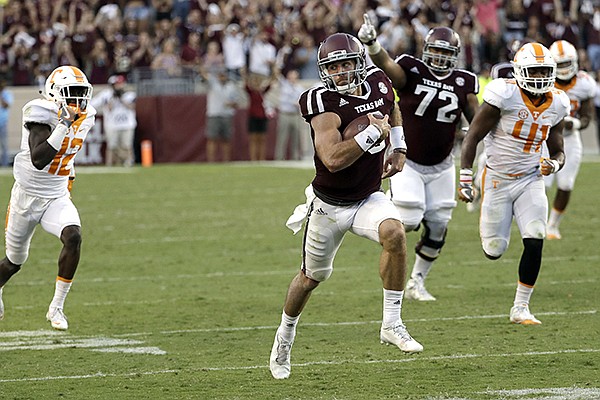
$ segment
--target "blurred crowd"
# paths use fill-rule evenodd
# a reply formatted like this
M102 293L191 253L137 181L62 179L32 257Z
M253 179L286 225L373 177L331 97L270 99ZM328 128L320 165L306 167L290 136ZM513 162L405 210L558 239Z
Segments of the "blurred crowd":
M404 53L419 55L423 37L432 26L441 25L449 26L459 32L463 45L460 66L478 73L488 65L506 60L512 41L527 38L549 45L555 40L566 39L580 50L580 66L590 71L600 70L600 0L154 0L10 0L2 8L1 24L0 74L11 85L39 85L56 66L66 64L78 66L85 71L92 84L105 84L110 76L117 74L128 76L136 69L160 70L174 76L188 69L198 74L227 70L232 77L239 77L242 70L268 76L276 69L284 75L290 70L298 70L301 79L318 79L316 61L318 44L332 32L347 32L355 35L363 21L363 14L368 11L377 25L381 44L393 55Z

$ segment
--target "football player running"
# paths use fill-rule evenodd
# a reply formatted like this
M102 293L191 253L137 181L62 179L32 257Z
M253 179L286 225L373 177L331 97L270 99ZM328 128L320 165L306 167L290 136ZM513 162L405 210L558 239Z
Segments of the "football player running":
M562 134L564 124L563 119L569 112L569 98L563 91L555 88L556 64L548 49L538 43L528 43L519 49L513 61L514 79L495 79L486 86L483 96L483 102L471 124L462 145L459 196L462 201L471 202L473 197L472 167L478 143L483 139L487 160L482 179L482 199L479 229L483 251L488 258L494 260L499 259L508 248L513 217L520 231L524 248L519 264L517 289L510 315L510 321L517 324L534 325L542 323L528 310L531 296L540 271L548 207L543 177L557 172L562 168L565 159ZM548 148L550 157L540 157L544 142Z
M425 38L422 59L405 54L393 60L377 41L377 33L369 17L366 13L358 37L366 46L373 63L384 71L390 78L399 96L399 105L403 118L408 150L405 168L390 179L390 192L392 200L400 212L406 231L415 231L422 225L421 237L415 247L415 262L406 289L406 298L424 301L435 301L435 297L426 290L424 282L444 246L448 225L455 207L456 170L452 153L457 129L461 121L461 112L470 123L479 105L477 96L479 85L477 76L470 72L456 68L460 47L460 38L456 32L446 27L438 27L431 29Z
M55 69L46 80L42 99L31 100L23 108L22 138L20 152L15 156L13 172L15 181L11 194L5 229L6 257L0 261L0 319L4 318L4 307L1 296L3 287L12 276L17 273L28 258L30 245L36 226L41 225L44 230L60 239L63 246L58 259L58 274L55 284L55 291L46 316L52 327L59 330L67 330L68 323L63 311L65 300L68 293L80 259L81 235L81 224L78 212L70 197L70 189L74 175L74 158L82 146L86 136L94 124L96 111L89 103L92 96L92 87L81 70L71 66L62 66Z
M497 63L492 66L490 74L492 79L503 78L513 78L513 67L511 62L516 52L525 44L530 42L532 40L526 39L522 40L514 40L510 45L510 56L511 60ZM482 151L477 158L477 168L473 179L474 191L474 197L473 202L467 204L467 211L472 212L479 210L479 203L481 200L481 189L480 184L483 171L486 164L487 157L486 156L485 151Z
M558 173L545 177L546 188L550 188L555 182L557 187L556 194L550 211L546 235L548 239L561 239L561 234L559 230L559 226L570 199L581 162L583 149L580 130L588 127L594 112L594 99L596 92L596 81L585 72L578 70L578 56L576 48L570 43L564 40L558 40L551 45L549 50L557 64L557 69L555 87L566 92L571 102L571 114L565 118L564 135L565 165Z
M361 237L380 243L382 250L379 263L379 271L383 289L383 321L380 331L380 342L396 345L404 352L419 352L424 349L408 332L401 318L401 309L406 278L406 249L405 234L400 215L390 200L381 190L382 179L394 175L403 168L406 150L399 111L395 104L391 82L381 70L373 66L367 67L364 46L354 37L344 33L330 35L320 46L318 52L318 68L322 84L303 92L299 101L301 113L310 126L315 152L314 161L316 173L311 185L305 190L307 202L297 207L286 225L296 233L305 221L301 268L289 286L280 324L277 330L270 357L270 371L275 379L288 379L291 369L291 349L294 342L298 320L313 290L333 273L333 261L345 235L349 231ZM353 120L362 115L369 115L370 125L351 139L343 140L342 133ZM385 117L379 120L369 114L380 111ZM388 134L391 148L387 157L385 149Z

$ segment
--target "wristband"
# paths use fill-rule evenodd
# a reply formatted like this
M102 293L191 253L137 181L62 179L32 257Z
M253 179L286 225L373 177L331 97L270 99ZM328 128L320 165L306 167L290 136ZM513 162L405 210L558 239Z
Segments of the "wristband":
M407 146L405 140L405 138L403 126L395 126L391 128L390 138L390 142L392 149L403 149L406 154Z
M381 46L380 44L376 39L373 44L367 45L366 45L368 52L370 55L374 55L380 52L381 48Z
M560 167L560 165L558 161L554 159L549 158L545 160L551 164L553 168L552 173L555 173L559 171Z
M358 144L364 152L368 151L373 145L377 143L377 142L381 136L381 131L377 127L373 125L369 125L368 127L354 137L354 139Z
M461 183L463 180L464 179L469 179L469 177L472 181L473 172L471 168L461 168L459 173Z
M580 119L576 118L574 118L573 121L573 130L579 130L581 127L581 123Z
M62 147L62 143L69 129L65 124L59 123L55 128L50 135L46 140L51 147L58 151Z

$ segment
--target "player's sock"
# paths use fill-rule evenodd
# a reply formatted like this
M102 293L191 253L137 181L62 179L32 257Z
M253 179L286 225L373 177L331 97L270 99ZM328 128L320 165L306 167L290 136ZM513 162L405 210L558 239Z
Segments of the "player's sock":
M418 254L416 254L415 262L411 274L411 278L416 278L420 274L424 281L432 267L433 261L429 261L424 259Z
M50 304L50 308L60 308L60 309L64 308L64 302L72 284L72 280L68 280L60 277L57 277L55 288L54 296Z
M559 226L564 214L564 211L560 211L554 208L552 208L552 209L549 216L548 223L549 226L558 227Z
M290 342L295 338L296 327L300 317L300 315L293 317L288 316L285 312L282 312L282 317L280 326L279 331L282 338L283 339Z
M404 292L405 291L388 290L384 288L383 291L383 326L391 326L401 320L401 310Z
M534 289L534 287L526 285L520 282L518 282L516 293L514 301L514 305L530 304L529 303L530 299Z

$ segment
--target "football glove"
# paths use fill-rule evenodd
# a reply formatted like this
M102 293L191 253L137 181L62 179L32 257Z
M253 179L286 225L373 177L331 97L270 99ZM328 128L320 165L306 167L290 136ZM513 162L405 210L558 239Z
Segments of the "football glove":
M550 158L542 157L540 161L540 170L542 175L547 176L558 171L560 168L559 162L556 160Z
M460 200L469 203L474 200L473 177L473 173L472 169L468 168L461 168L460 171L459 185L458 192L458 196Z
M59 123L61 123L69 127L71 126L73 122L79 118L79 116L76 109L64 103L59 109L58 114Z
M358 37L362 43L368 46L373 45L377 38L377 33L375 27L374 27L368 14L366 12L363 16L365 22L362 24L358 33Z

